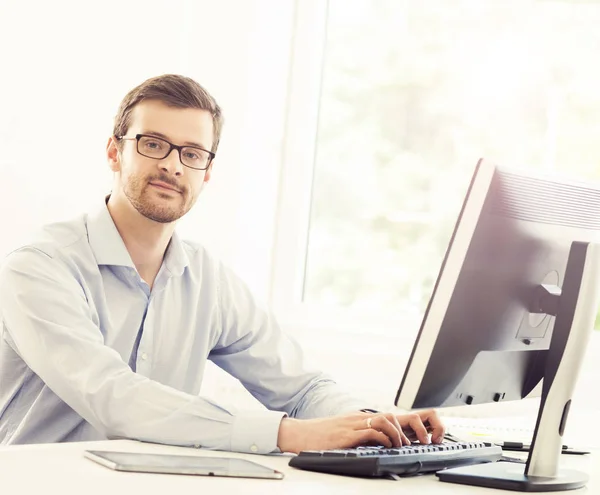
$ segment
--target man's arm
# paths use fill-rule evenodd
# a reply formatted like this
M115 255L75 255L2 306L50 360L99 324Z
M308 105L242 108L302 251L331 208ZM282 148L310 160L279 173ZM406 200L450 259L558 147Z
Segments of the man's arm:
M197 445L216 449L267 453L275 449L278 429L283 414L269 411L241 412L226 409L209 400L184 393L134 373L115 350L105 345L102 332L92 320L92 313L82 286L77 281L75 268L34 248L24 248L10 255L0 271L0 335L51 390L93 426L108 437L124 437L160 443L190 446Z
M428 443L430 432L435 443L442 442L444 429L435 411L423 411L419 413L402 415L361 412L367 405L365 401L355 398L341 390L335 382L319 372L305 370L302 351L297 343L279 328L272 315L258 305L248 289L230 270L222 266L219 286L222 317L222 335L210 357L216 364L240 380L253 396L269 408L286 412L292 417L283 419L278 433L277 444L282 451L297 452L301 450L346 448L367 443L373 443L394 447L411 443L405 433L414 434L422 443Z
M366 401L355 397L346 392L332 379L322 372L306 369L303 352L298 343L280 328L272 314L257 302L245 284L229 269L220 265L219 288L222 320L221 325L222 335L209 357L217 365L241 381L245 388L266 407L272 410L284 411L292 417L304 419L319 418L358 411L369 406Z

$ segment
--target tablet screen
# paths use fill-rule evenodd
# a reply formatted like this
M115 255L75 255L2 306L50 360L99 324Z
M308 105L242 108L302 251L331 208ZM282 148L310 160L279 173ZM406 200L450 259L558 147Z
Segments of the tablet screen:
M283 479L283 474L271 468L244 459L179 455L118 452L98 451L86 451L85 456L101 464L113 469L123 471L167 473L174 474L191 474L211 476L244 477L276 479Z

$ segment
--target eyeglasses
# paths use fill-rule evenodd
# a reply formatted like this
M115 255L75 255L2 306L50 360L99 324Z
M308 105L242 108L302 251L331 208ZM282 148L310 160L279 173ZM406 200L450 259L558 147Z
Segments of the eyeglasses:
M119 140L137 140L137 152L141 155L150 158L161 160L167 157L173 149L178 150L180 161L186 167L197 170L207 170L215 156L215 153L199 147L191 146L177 146L163 139L154 136L142 134L137 134L135 137L127 138L123 136L115 136Z

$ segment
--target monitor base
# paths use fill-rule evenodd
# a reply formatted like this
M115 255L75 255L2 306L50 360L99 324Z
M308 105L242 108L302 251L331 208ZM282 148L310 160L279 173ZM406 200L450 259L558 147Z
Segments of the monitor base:
M573 490L584 486L590 478L585 473L573 470L559 470L558 475L552 478L546 477L528 476L524 474L525 464L506 462L495 462L454 468L440 471L436 474L440 480L446 482L524 492L543 492Z

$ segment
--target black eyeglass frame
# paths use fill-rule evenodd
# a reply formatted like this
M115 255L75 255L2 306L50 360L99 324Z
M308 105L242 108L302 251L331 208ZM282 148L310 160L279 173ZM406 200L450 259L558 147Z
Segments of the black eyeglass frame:
M136 140L136 151L141 155L145 157L160 160L162 160L169 156L173 149L177 150L179 157L180 163L184 166L193 170L205 171L209 168L216 154L198 146L184 145L180 146L172 143L163 138L148 134L136 134L135 137L115 136L116 139L120 141L125 140ZM164 157L160 159L155 157L146 155L139 150L139 142L142 137L157 139L165 142L170 146ZM181 154L183 148L190 148L200 150L209 154L209 159L205 168L201 168L191 167L183 162Z

